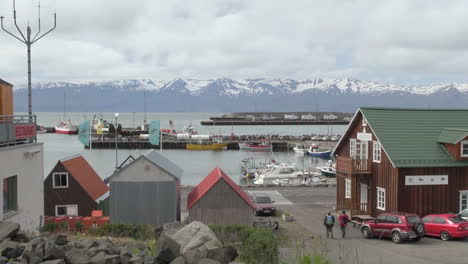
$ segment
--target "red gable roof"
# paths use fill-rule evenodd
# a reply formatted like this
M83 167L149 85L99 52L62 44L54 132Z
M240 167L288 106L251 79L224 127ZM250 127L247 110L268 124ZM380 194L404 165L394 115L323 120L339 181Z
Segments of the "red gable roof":
M217 167L211 171L200 183L189 193L187 201L187 209L189 209L207 193L218 181L222 179L252 208L255 208L252 202L249 197L237 184L233 182L231 178L225 174L225 172L218 167Z
M72 158L61 161L64 166L72 176L83 188L90 196L92 199L96 200L102 196L109 191L108 187L101 178L86 160L80 155Z

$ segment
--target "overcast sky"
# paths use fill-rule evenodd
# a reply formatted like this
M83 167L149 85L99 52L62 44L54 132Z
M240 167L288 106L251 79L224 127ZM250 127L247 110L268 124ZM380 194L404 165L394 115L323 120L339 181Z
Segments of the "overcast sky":
M386 1L364 0L224 0L164 0L57 0L57 30L33 45L33 79L45 81L78 81L147 78L168 80L174 78L254 78L273 77L301 79L318 77L331 78L346 77L390 83L414 84L425 83L468 82L468 1L460 0L433 1L423 0L396 0ZM26 46L5 33L0 31L0 78L14 82L26 82ZM17 0L17 13L19 26L24 30L29 20L35 34L37 27L37 1ZM54 0L42 0L42 31L52 26L54 7ZM4 26L14 33L11 0L0 0L0 15L5 16Z

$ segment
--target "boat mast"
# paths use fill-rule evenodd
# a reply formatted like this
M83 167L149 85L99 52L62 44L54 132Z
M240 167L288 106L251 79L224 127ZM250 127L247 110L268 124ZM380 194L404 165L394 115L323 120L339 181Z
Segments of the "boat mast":
M64 121L66 121L66 89L64 92Z
M146 96L146 90L144 90L144 125L146 125L147 121L147 111Z

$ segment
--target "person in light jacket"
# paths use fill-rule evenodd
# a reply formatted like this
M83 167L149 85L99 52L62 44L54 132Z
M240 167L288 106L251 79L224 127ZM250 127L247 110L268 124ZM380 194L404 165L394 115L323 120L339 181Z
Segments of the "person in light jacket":
M330 236L333 240L333 227L335 223L335 219L333 215L331 215L331 212L328 212L324 219L324 225L326 228L326 234L327 238L330 238Z

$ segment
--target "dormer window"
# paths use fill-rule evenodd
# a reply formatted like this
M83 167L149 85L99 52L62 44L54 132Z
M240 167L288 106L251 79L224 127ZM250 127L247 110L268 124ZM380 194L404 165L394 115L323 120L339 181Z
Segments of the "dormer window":
M53 173L53 188L68 188L68 173Z
M464 140L466 141L461 141L461 157L468 157L468 140Z

